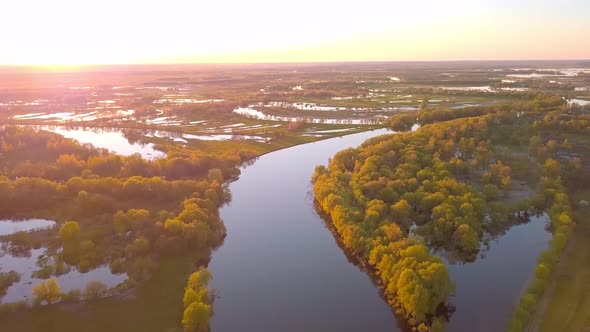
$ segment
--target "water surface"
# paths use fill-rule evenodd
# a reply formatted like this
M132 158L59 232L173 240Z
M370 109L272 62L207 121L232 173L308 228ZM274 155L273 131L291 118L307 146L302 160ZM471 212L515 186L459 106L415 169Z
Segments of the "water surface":
M42 257L46 256L46 249L40 248L31 250L29 255L24 256L20 255L17 256L7 252L0 252L0 271L7 272L12 270L20 274L20 281L14 284L8 288L6 294L0 298L0 303L7 303L19 301L32 301L32 290L34 286L44 281L43 279L33 277L33 272L40 269L38 263ZM93 281L99 281L111 288L121 283L127 279L127 274L113 274L108 266L102 266L84 273L80 272L73 267L71 267L68 273L58 276L52 276L58 283L61 287L61 292L64 293L75 289L84 290L88 282Z
M485 252L485 257L472 263L448 265L452 280L456 285L456 295L449 301L456 306L456 311L447 327L446 331L470 331L489 332L504 331L508 323L509 316L513 307L518 301L520 296L534 272L536 259L542 250L546 249L551 236L545 229L548 222L548 216L544 215L540 217L534 217L526 224L514 226L503 236L491 242L489 250Z
M22 231L30 231L43 229L53 227L55 224L55 222L51 220L41 219L27 219L23 220L0 220L0 235L7 235Z
M349 262L316 212L309 192L311 188L310 178L316 164L325 164L330 156L345 148L358 145L366 139L387 132L379 130L299 146L271 153L262 157L252 166L245 169L239 180L231 184L232 204L221 209L221 216L227 228L227 237L221 247L214 254L209 267L214 277L210 285L218 295L214 305L214 315L211 323L213 332L252 331L394 331L396 323L390 309L381 297L368 276Z
M114 128L110 129L94 128L70 128L59 126L34 126L35 128L53 132L61 135L67 138L73 139L83 144L90 144L98 148L104 148L116 154L127 156L135 154L139 154L145 159L158 159L164 157L165 153L155 149L154 143L143 144L136 142L130 142L125 136L123 130Z

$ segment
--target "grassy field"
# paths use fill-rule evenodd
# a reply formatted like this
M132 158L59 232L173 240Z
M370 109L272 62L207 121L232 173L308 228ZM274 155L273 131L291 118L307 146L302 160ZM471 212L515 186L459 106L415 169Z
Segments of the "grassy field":
M590 213L590 207L582 207L576 206L575 219L577 224L572 244L565 254L563 263L557 271L549 286L546 294L548 302L544 311L539 313L539 326L532 326L532 331L549 332L562 332L590 331L590 221L588 217ZM590 201L590 191L587 190L574 196L573 200L576 204L581 200Z
M179 257L164 261L154 277L139 287L134 298L124 299L106 299L94 304L83 305L79 304L65 305L57 305L39 308L28 311L0 315L0 325L3 331L27 332L38 331L50 332L73 331L98 332L111 331L173 332L182 330L180 323L183 307L182 300L187 278L189 274L196 270L196 262L205 261L204 257Z

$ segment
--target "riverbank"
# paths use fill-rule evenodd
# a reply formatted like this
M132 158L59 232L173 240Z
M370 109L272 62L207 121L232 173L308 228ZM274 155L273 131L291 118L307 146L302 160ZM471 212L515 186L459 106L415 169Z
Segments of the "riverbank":
M578 205L581 200L590 201L590 191L586 190L573 196L576 204L574 211L574 216L576 224L576 229L570 242L548 286L547 291L539 301L539 306L532 319L526 331L533 332L554 332L585 331L590 325L590 298L586 295L590 294L590 266L588 262L590 258L590 222L587 217L590 213L590 207Z

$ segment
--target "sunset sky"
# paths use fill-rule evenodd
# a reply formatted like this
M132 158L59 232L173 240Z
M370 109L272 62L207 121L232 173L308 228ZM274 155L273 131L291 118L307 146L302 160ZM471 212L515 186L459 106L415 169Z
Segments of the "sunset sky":
M386 0L340 1L305 0L291 1L269 0L228 1L191 0L142 1L124 0L3 0L0 5L0 29L1 33L0 64L51 65L151 63L250 62L356 61L417 60L540 59L590 59L590 0L496 0L406 1Z

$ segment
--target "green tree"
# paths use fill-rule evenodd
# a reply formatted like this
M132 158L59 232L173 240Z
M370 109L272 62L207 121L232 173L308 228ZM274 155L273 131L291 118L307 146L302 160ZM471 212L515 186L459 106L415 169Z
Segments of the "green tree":
M479 250L480 242L479 236L470 226L466 224L461 224L457 229L455 233L455 237L457 242L457 247L461 249L463 252L470 253L475 253Z
M499 191L498 187L494 184L485 184L483 187L483 192L486 198L486 200L491 201L496 200L499 196L500 191Z
M392 217L395 222L401 225L407 226L410 217L412 212L412 208L406 200L403 199L392 205L390 209L390 213Z

